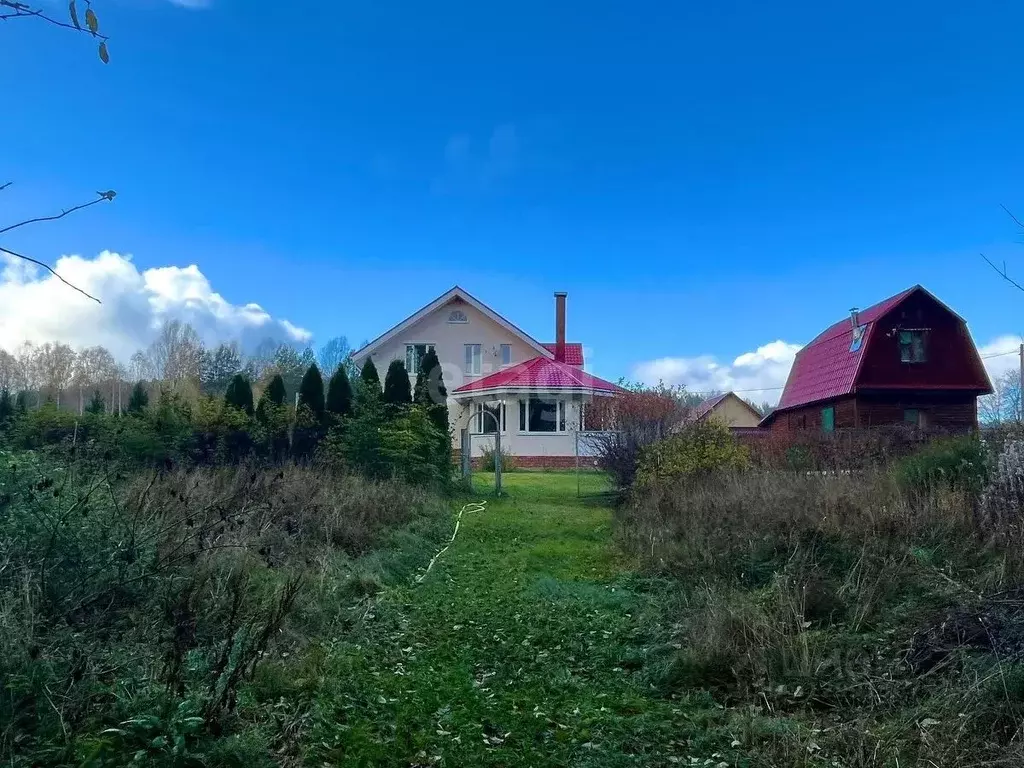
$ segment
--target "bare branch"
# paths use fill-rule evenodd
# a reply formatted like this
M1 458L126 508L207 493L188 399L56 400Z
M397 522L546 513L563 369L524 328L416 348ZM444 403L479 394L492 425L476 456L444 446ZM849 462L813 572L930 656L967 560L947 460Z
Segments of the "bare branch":
M112 201L117 194L112 189L105 192L97 192L98 197L90 202L74 206L68 209L62 210L60 214L50 216L38 217L19 222L0 229L0 235L17 228L30 224L57 220L77 211L81 210L105 201Z
M60 275L51 267L43 262L11 250L0 245L0 253L5 253L11 256L21 259L39 266L47 270L63 283L96 302L102 304L100 300L69 282Z
M980 254L983 259L1006 281L1019 290L1024 291L1024 286L1010 278L1006 270L1005 261L1002 270L986 256L984 254Z
M1024 231L1024 223L1021 222L1006 206L1001 204L1001 207L1008 216Z
M33 8L26 4L12 0L0 0L0 9L6 9L0 11L0 21L16 18L22 18L35 17L46 21L56 26L90 34L94 37L103 40L109 40L108 36L81 27L72 23L63 22L48 15L41 9Z
M14 183L12 182L5 182L7 183L0 184L0 191L1 191L9 187Z

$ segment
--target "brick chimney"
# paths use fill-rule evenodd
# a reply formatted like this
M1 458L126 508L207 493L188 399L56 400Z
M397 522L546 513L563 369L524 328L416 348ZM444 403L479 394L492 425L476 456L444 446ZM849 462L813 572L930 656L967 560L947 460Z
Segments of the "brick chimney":
M566 292L555 292L556 314L556 339L555 360L559 362L565 362L566 326Z

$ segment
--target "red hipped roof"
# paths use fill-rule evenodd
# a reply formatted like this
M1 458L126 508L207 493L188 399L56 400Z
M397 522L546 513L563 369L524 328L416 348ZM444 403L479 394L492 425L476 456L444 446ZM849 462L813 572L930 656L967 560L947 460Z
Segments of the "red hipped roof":
M571 343L567 342L565 345L565 363L574 366L584 366L584 361L583 348L581 343ZM542 343L542 346L554 355L557 347L557 343Z
M613 394L621 390L619 386L587 373L569 364L538 356L519 364L469 383L455 390L454 395L502 389L533 389L545 391L560 390L580 390L591 391L597 394Z
M849 318L835 323L808 343L796 356L776 411L779 411L850 394L854 391L859 370L876 330L878 320L894 309L913 293L926 290L918 284L857 313L863 336L860 348L852 352L853 326ZM934 296L927 294L940 303Z

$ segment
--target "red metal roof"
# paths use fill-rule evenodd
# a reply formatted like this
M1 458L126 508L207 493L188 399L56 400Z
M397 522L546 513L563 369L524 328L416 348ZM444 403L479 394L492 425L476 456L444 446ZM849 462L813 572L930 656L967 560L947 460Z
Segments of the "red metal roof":
M850 351L853 340L853 327L850 318L835 323L812 340L797 354L776 410L783 410L852 393L861 362L870 344L877 320L896 307L913 292L924 289L917 285L859 312L859 322L863 329L863 338L858 351Z
M589 374L570 364L539 356L469 383L455 390L454 394L463 394L498 389L520 389L555 390L565 389L594 391L598 393L611 394L621 390L617 385Z
M571 343L567 342L565 345L565 358L564 362L569 365L578 366L584 366L584 361L583 348L581 343ZM556 354L557 343L542 343L543 347L553 354Z

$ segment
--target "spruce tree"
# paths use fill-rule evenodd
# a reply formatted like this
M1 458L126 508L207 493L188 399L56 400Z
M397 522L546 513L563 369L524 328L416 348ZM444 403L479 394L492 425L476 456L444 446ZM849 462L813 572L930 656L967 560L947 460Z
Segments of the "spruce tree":
M15 399L15 410L17 414L25 414L28 409L28 399L26 391L19 391Z
M308 407L318 421L322 421L324 416L325 403L323 379L315 363L310 365L302 379L299 389L299 398L298 403L300 407L304 405Z
M142 381L138 381L133 388L129 400L127 408L127 413L134 413L138 414L143 412L149 404L149 398L145 386Z
M365 385L375 387L379 393L381 387L380 378L376 367L371 357L368 357L360 373L360 379Z
M415 394L415 402L428 408L432 420L437 428L447 436L449 432L449 417L447 401L447 391L444 383L442 369L435 351L431 350L422 359L417 378Z
M412 400L412 395L408 372L402 360L395 360L390 363L386 373L383 392L383 402L391 406L398 407L410 404Z
M352 400L353 394L351 384L344 366L339 366L329 380L328 388L325 405L327 412L337 417L342 418L350 415L352 410Z
M225 405L244 411L250 417L253 413L253 395L251 386L247 378L241 374L236 374L231 379L225 393Z
M104 414L106 409L104 398L98 389L93 391L94 392L86 408L86 411L91 414L98 415Z
M265 397L270 404L278 406L285 404L286 394L286 389L283 377L279 374L274 374L261 397L261 401Z

